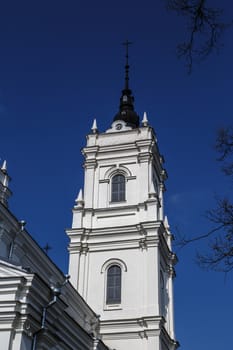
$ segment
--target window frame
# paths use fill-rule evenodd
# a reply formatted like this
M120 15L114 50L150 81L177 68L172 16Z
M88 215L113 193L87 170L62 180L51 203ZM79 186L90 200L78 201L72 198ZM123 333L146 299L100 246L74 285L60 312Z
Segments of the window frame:
M121 267L117 264L112 264L107 268L106 275L106 304L107 306L112 305L119 305L121 304L122 294L122 271ZM112 296L110 295L113 294Z
M124 299L124 292L125 278L125 274L127 271L127 267L125 263L125 262L120 259L116 258L111 258L104 262L104 263L101 268L101 274L103 274L103 286L104 290L103 297L103 310L106 311L116 310L120 310L124 307L122 307ZM118 266L121 270L121 299L120 303L116 304L117 303L111 304L107 304L107 273L110 267L114 266L114 265Z
M111 179L110 193L111 199L111 203L116 203L125 202L126 200L126 175L120 172L116 172L118 173L114 173ZM118 177L119 177L125 180L121 181L118 181L114 182L114 179ZM117 188L118 189L114 190L113 186L115 185ZM118 198L114 198L115 195ZM122 187L124 188L121 188Z

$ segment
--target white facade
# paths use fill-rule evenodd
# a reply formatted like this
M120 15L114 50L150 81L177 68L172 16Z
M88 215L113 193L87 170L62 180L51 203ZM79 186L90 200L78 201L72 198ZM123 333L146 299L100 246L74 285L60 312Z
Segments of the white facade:
M69 269L72 283L89 305L100 315L101 325L100 332L103 340L110 348L118 350L169 350L176 349L178 345L174 335L173 290L174 265L177 258L171 250L171 242L172 238L167 221L164 217L163 206L164 181L166 180L166 172L163 167L163 159L159 152L155 133L148 123L145 114L142 127L132 127L123 120L115 120L110 129L103 133L98 133L96 123L92 134L87 136L87 146L83 149L85 174L84 191L84 197L81 190L74 206L72 228L66 232L70 238L69 251L70 256ZM121 272L120 301L112 303L108 301L107 291L108 287L108 269L112 266L118 266ZM125 180L125 195L124 200L113 200L113 177L121 174Z

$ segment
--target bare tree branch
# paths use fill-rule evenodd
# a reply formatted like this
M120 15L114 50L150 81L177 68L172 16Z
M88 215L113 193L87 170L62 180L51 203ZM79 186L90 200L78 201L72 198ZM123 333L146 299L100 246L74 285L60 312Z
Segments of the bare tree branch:
M228 272L233 269L233 202L228 198L216 198L216 206L214 209L207 211L206 216L209 221L214 224L214 228L210 230L206 233L189 238L179 236L177 246L181 248L191 243L201 240L211 238L208 245L208 251L204 254L198 253L197 256L198 264L202 267L217 271ZM219 130L216 142L216 149L219 155L218 161L225 162L223 169L226 175L232 175L233 163L233 128L227 128Z
M217 271L228 272L232 270L233 268L233 253L232 238L228 239L223 237L216 237L214 241L210 243L209 248L209 253L207 254L198 254L197 257L199 265L203 268L211 269Z
M218 160L222 162L223 162L222 171L228 176L232 176L233 174L233 130L232 126L227 128L223 128L219 130L216 141L216 149L219 154Z
M212 229L206 233L192 237L188 238L185 236L181 236L180 234L176 235L177 239L177 242L175 242L175 246L179 248L182 248L187 245L196 241L198 241L207 238L220 230L224 227L223 225L219 225L219 226Z
M188 19L187 30L188 28L188 37L186 41L178 45L177 48L178 57L182 57L185 59L188 72L191 73L193 65L193 60L198 61L202 60L215 50L220 49L220 37L226 28L228 28L233 22L228 24L223 22L221 19L223 13L223 9L214 8L207 5L207 0L166 0L168 9L174 11Z

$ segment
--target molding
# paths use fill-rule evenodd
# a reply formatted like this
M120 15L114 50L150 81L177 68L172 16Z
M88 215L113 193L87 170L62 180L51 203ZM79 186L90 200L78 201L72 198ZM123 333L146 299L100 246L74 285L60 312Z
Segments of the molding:
M104 177L105 181L107 179L111 179L114 175L119 174L117 173L124 175L126 177L131 177L132 175L131 171L124 165L120 164L118 164L113 166L105 172Z
M115 217L113 218L120 217L129 216L133 216L137 214L135 213L123 213L125 214L113 215L109 215L97 216L97 219L101 219Z
M127 273L127 267L124 261L120 259L116 258L111 258L109 259L102 265L101 270L100 272L103 273L112 265L119 265L125 273L126 271Z

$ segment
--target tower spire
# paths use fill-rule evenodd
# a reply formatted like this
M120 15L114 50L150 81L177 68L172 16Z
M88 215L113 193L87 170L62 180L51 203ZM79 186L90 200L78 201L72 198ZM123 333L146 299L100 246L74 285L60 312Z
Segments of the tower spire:
M129 58L128 51L129 45L133 44L129 41L127 40L122 44L125 46L126 50L125 59L126 57L125 72L125 83L120 100L119 112L115 115L114 120L114 121L121 120L125 121L127 125L133 127L131 128L135 128L139 127L139 117L135 111L134 110L134 98L132 94L132 92L129 87L129 64L128 60Z

